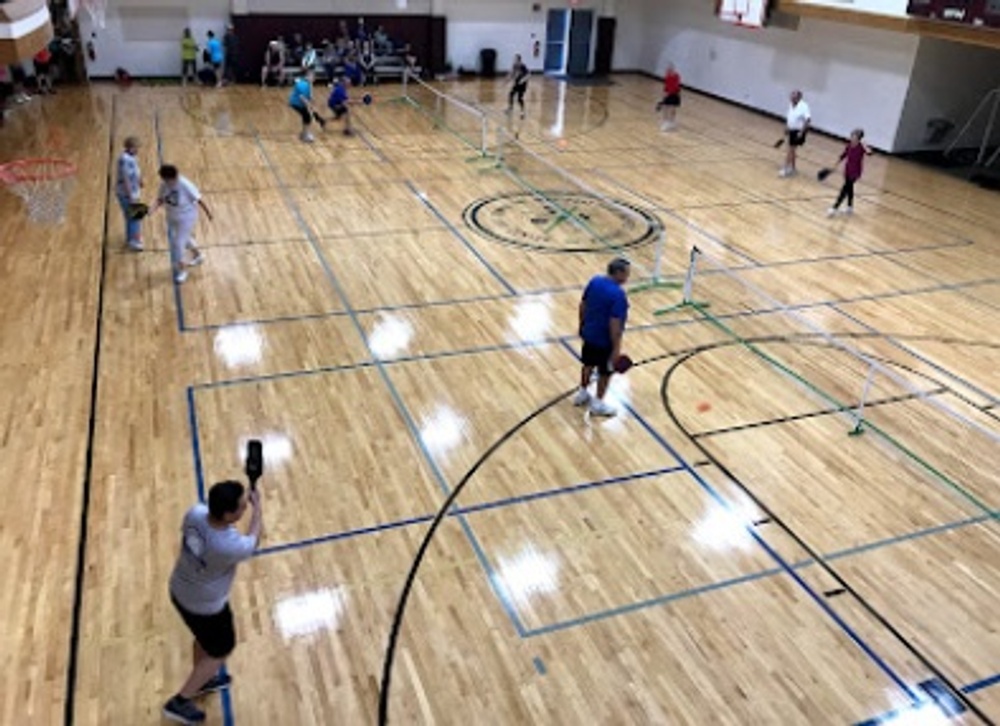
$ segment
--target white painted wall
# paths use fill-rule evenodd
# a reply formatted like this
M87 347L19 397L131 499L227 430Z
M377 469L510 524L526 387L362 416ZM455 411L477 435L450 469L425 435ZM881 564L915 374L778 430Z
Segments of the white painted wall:
M113 77L116 68L123 67L135 76L180 76L180 39L184 27L190 27L193 35L200 45L204 47L207 31L211 30L221 37L229 17L230 0L112 0L107 10L105 28L94 28L86 11L81 11L79 15L82 41L93 41L97 60L87 62L88 74L93 77Z
M845 137L853 127L865 127L867 140L879 149L892 150L919 41L916 36L803 18L797 31L772 28L753 30L728 26L713 15L714 4L705 0L636 0L639 22L645 30L639 54L639 68L660 75L670 61L675 62L686 85L774 114L785 115L789 91L801 87L812 109L815 127Z
M943 144L933 145L926 143L927 121L934 118L949 119L956 125L956 134L974 112L983 96L991 89L1000 89L1000 50L963 45L933 38L923 38L920 42L895 142L895 151L911 151L941 147L951 141L951 137L946 138ZM985 130L986 116L982 113L961 144L970 148L977 146ZM1000 140L1000 127L992 138Z

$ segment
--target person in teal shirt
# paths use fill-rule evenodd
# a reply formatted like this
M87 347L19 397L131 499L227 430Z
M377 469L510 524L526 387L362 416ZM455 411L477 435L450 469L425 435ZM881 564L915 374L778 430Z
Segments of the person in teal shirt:
M295 80L289 99L289 106L300 115L302 122L302 130L299 138L304 142L309 143L315 140L309 130L313 117L325 128L325 119L316 111L312 101L312 86L314 78L314 69L308 68L304 75Z

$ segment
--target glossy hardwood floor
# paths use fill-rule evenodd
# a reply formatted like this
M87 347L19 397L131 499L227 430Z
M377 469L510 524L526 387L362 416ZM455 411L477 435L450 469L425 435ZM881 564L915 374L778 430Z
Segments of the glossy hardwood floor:
M74 724L158 723L160 706L185 677L190 644L165 594L183 513L213 481L239 475L245 439L265 440L267 537L260 555L241 569L233 597L241 643L229 664L234 687L204 701L211 724L375 723L383 653L400 589L432 516L495 442L511 435L476 469L430 546L403 622L391 694L393 723L536 723L845 724L888 715L946 723L928 693L951 693L962 712L947 723L1000 721L1000 641L993 616L1000 583L998 440L1000 436L1000 232L996 194L900 160L870 158L853 217L824 216L837 188L815 182L815 171L835 159L841 144L815 134L803 150L800 176L778 180L774 121L689 93L676 132L661 133L651 112L659 84L624 75L611 86L577 87L533 79L518 142L631 210L603 206L511 145L522 176L508 175L467 146L476 131L455 108L423 109L399 102L399 86L379 87L372 106L355 108L358 137L330 131L303 145L281 92L246 87L204 92L173 87L68 89L16 111L0 134L0 160L51 153L73 159L81 170L63 227L29 226L15 197L2 194L3 462L8 473L1 534L0 723L59 723L71 692ZM577 379L575 320L580 287L608 261L607 239L640 240L627 250L639 279L653 268L657 247L642 237L644 223L665 229L664 270L679 281L694 245L702 251L693 297L710 305L656 314L682 298L670 288L634 293L625 349L641 364L612 384L615 418L592 419L563 398ZM127 135L138 135L149 194L160 162L176 163L201 188L217 219L197 229L208 260L182 287L172 284L162 217L145 224L146 252L128 253L108 178ZM503 120L504 88L474 81L441 86ZM598 230L592 236L525 191L528 186L556 191ZM854 407L867 385L865 435L851 437ZM83 535L82 589L75 591Z

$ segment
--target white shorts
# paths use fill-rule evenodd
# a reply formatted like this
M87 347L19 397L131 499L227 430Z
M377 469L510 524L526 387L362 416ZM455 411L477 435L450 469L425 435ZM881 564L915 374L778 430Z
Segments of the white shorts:
M168 219L168 237L170 245L172 260L176 263L184 260L184 253L186 249L190 248L193 241L193 232L197 222L197 218L174 221Z

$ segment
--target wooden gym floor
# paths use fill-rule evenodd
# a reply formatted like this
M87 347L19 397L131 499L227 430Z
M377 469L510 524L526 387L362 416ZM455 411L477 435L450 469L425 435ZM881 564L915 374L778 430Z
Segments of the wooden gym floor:
M354 724L375 722L382 656L400 588L430 518L492 444L507 437L470 479L428 550L403 622L391 694L392 720L401 723L550 723L847 724L918 708L928 724L950 692L958 724L1000 721L1000 641L994 613L1000 574L996 441L1000 431L1000 226L995 195L924 168L880 157L870 159L853 219L823 216L837 189L815 182L815 171L835 158L840 144L815 134L803 151L800 177L777 179L779 123L689 92L677 133L660 134L652 114L658 83L624 75L611 87L574 87L534 79L520 141L603 193L648 215L666 229L665 271L682 277L692 245L704 252L692 292L706 306L653 314L681 300L676 288L634 293L625 350L643 364L615 382L612 395L625 412L612 420L590 420L563 398L578 376L574 319L580 288L611 256L570 224L553 218L512 180L386 86L356 116L362 136L320 135L315 146L300 145L283 92L244 87L215 92L161 88L67 90L18 110L0 136L0 159L52 154L73 158L81 170L63 227L31 227L14 196L2 194L3 462L7 473L0 560L0 723L58 723L70 701L75 724L158 723L160 706L187 673L188 639L165 594L182 514L214 480L239 475L244 440L265 439L267 537L260 555L241 569L233 595L241 643L230 663L232 692L205 700L211 724ZM108 177L126 135L139 135L149 196L160 160L178 164L202 189L217 219L198 228L208 261L179 289L170 280L162 216L146 224L146 252L128 253ZM569 201L625 236L643 228L579 194ZM466 83L449 90L499 112L505 102L501 85ZM855 404L867 388L866 432L858 437L840 408ZM655 245L641 239L629 250L639 278L653 266ZM479 231L465 209L480 200ZM447 111L448 124L463 132L460 112Z

